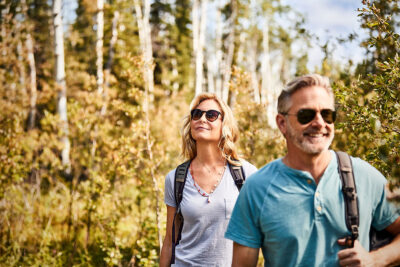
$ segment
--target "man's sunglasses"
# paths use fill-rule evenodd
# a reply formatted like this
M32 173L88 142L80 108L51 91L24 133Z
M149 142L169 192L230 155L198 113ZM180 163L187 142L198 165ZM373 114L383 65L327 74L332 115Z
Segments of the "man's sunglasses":
M218 119L218 116L222 114L220 112L215 110L211 110L203 111L199 109L195 109L191 111L191 119L197 121L195 120L199 120L202 117L205 112L206 116L206 119L211 122L212 122Z
M292 115L297 116L297 119L300 124L306 124L312 121L315 117L318 111L311 109L301 109L296 113L298 114L281 113L284 115ZM329 124L333 123L336 119L336 111L329 109L324 109L320 111L322 117L325 122Z

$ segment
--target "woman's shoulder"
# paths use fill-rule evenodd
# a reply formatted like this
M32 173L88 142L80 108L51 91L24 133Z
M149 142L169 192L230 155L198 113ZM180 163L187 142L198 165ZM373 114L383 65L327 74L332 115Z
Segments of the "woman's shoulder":
M246 175L246 176L250 176L252 174L257 171L257 167L252 164L249 162L243 159L240 160L240 161L244 171Z

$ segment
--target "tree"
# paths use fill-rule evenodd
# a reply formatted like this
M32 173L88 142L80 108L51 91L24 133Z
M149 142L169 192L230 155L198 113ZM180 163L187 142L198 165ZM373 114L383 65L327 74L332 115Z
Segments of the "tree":
M376 48L376 60L375 64L376 72L370 73L365 73L361 76L352 77L348 81L348 76L344 75L342 80L338 82L337 89L339 90L338 99L344 120L339 125L341 134L336 146L342 149L346 149L354 155L359 156L370 162L387 176L391 182L392 187L400 187L399 149L400 145L400 119L399 106L400 92L398 88L400 81L399 65L400 61L398 51L400 51L399 36L392 27L394 17L389 16L375 5L375 2L364 1L364 7L359 11L360 15L373 34L368 41L372 49ZM378 48L392 43L392 51ZM385 61L380 61L381 57Z
M204 80L203 80L204 48L206 33L205 33L207 17L207 10L208 0L194 0L192 11L193 21L193 54L195 58L195 74L196 72L195 79L195 94L197 95L203 92L203 84ZM200 9L199 6L199 1L200 3Z
M399 51L394 38L386 38L388 33L396 31L400 25L400 23L397 19L400 14L399 2L395 0L372 0L374 1L367 0L363 0L363 4L366 6L360 10L361 28L365 29L368 33L368 38L362 41L360 45L365 48L366 55L366 59L360 64L357 67L356 73L363 75L367 73L376 73L381 70L377 67L377 62L383 62L389 58L393 58ZM385 23L385 28L378 27L379 25ZM370 13L371 9L375 9L374 13Z
M140 45L142 52L144 63L143 70L143 74L145 78L146 83L145 85L151 101L154 99L154 88L153 57L153 53L151 37L150 16L150 0L144 0L143 5L143 12L142 9L142 5L139 0L135 0L134 2L139 32Z
M71 174L70 151L70 143L68 135L69 131L68 130L67 105L67 93L65 72L64 55L64 42L62 12L61 11L62 4L62 0L54 0L53 5L54 27L54 38L55 36L54 45L54 53L56 58L55 71L55 78L57 86L58 92L58 100L57 111L60 116L61 120L62 140L63 146L61 155L62 159L62 162L66 169L65 170L67 174Z

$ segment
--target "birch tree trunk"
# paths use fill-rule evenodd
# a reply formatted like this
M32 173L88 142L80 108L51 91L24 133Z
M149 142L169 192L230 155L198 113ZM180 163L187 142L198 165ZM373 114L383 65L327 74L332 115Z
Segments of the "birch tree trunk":
M220 70L222 66L223 53L222 46L223 42L222 41L223 36L222 31L223 33L223 28L221 14L221 8L219 5L216 12L216 54L215 63L216 67L215 76L215 90L217 95L222 98L222 74ZM208 59L210 61L214 60L210 56Z
M269 105L271 104L272 100L271 84L272 80L270 60L269 43L269 25L268 20L266 17L265 20L263 31L263 38L262 43L263 51L263 55L261 63L261 98L261 103Z
M103 93L104 98L104 102L101 111L101 115L105 115L107 107L108 90L110 85L110 81L111 69L113 63L114 55L114 47L116 43L118 36L118 31L117 26L118 28L119 13L118 11L114 11L112 23L112 36L110 41L110 45L109 49L108 58L105 68L105 82L104 95Z
M36 117L36 112L37 94L36 73L36 69L34 55L33 43L31 35L28 33L27 35L26 44L28 56L27 55L30 72L30 109L28 121L28 129L33 129L35 125Z
M256 38L250 38L249 41L248 64L251 77L251 82L253 89L254 97L254 101L259 104L260 104L260 95L258 78L257 71L257 61L258 63L257 56L257 42Z
M246 34L245 32L241 32L239 35L239 43L237 55L237 62L238 66L243 67L245 67L245 64L242 63L245 62L244 58L244 54L246 42Z
M19 40L17 46L17 63L19 74L19 83L21 87L22 93L24 95L28 94L27 93L26 82L26 74L24 62L24 52L22 47L23 47L21 40Z
M207 91L211 93L215 93L220 96L218 93L218 90L216 93L216 89L214 85L215 84L214 77L218 75L218 71L216 71L216 69L213 61L214 61L212 57L208 57L206 62L207 64L207 73L208 87L207 85L208 90ZM212 55L212 52L210 51L207 52L209 53L207 54Z
M70 142L68 136L69 129L68 129L67 106L67 91L65 77L64 49L63 36L63 25L61 9L62 5L62 0L54 0L53 5L53 16L54 20L53 23L54 27L55 47L55 73L56 83L59 91L58 94L58 99L57 110L61 120L62 124L61 126L62 130L62 139L63 147L61 156L62 158L62 164L66 167L65 172L69 174L71 173L70 158Z
M149 109L150 103L155 99L153 94L154 88L153 63L151 36L150 19L150 0L144 0L144 11L142 14L142 7L138 0L134 1L138 24L139 30L139 36L142 52L144 56L144 71L143 71L145 79L147 85L145 91L145 99L144 108L146 119L146 134L147 150L149 157L150 162L154 162L152 150L152 143L150 139L150 128ZM161 253L162 243L161 229L160 216L160 191L157 179L155 175L155 170L154 166L150 166L150 172L152 179L155 193L156 197L156 219L158 234L159 247Z
M140 44L143 56L144 61L143 74L145 79L146 85L149 95L150 101L152 102L154 98L154 84L153 61L153 56L151 38L151 30L149 20L150 22L150 0L144 0L144 11L142 14L142 8L139 0L135 0L134 2L138 25L139 30L139 34Z
M199 42L199 26L200 22L199 7L199 1L201 0L193 0L192 11L192 23L193 31L192 29L193 39L193 47L192 64L194 63L194 67L191 68L195 70L194 81L194 85L195 91L196 93L196 85L197 77L196 78L197 71L196 73L197 54Z
M171 47L170 50L170 52L172 56L171 60L172 70L172 75L173 83L172 87L174 91L177 91L179 88L178 75L179 77L178 68L178 63L176 57L176 52L175 48Z
M97 10L96 23L97 27L96 36L96 58L97 80L97 84L98 94L101 95L103 94L103 84L104 80L103 71L103 46L104 24L104 0L97 0Z
M205 33L207 14L207 10L208 0L202 0L201 3L201 13L198 19L198 21L200 21L198 32L198 42L196 45L194 42L194 47L198 48L194 52L196 56L196 80L195 93L196 95L200 94L203 90L203 75L204 53Z
M228 47L223 70L223 80L222 97L225 102L229 101L228 100L229 92L229 84L231 76L231 71L234 52L234 47L235 27L235 23L237 12L237 10L236 1L231 1L232 11L232 13L229 20L230 29L229 30L229 34L227 40L227 47Z
M102 110L105 104L105 100L104 93L105 95L104 86L103 60L103 47L104 25L104 0L97 0L97 9L96 24L97 28L96 35L96 69L97 71L96 76L97 92L98 96L102 99ZM94 136L92 141L91 156L93 161L95 156L97 147L97 140L96 138L98 130L98 125L96 124L94 128ZM87 239L87 244L89 239L89 230L88 232ZM100 118L103 114L100 111Z
M262 40L263 48L263 56L261 64L262 83L261 86L261 103L266 104L267 111L267 115L268 123L271 128L276 128L275 118L276 114L275 108L276 96L274 88L274 84L270 60L269 41L269 21L267 17L265 17L265 22L263 30L263 42Z

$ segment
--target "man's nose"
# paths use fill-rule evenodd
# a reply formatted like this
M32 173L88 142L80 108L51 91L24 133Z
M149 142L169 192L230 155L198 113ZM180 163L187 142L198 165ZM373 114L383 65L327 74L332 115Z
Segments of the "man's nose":
M323 127L326 123L321 114L321 112L317 112L311 123L315 127Z

